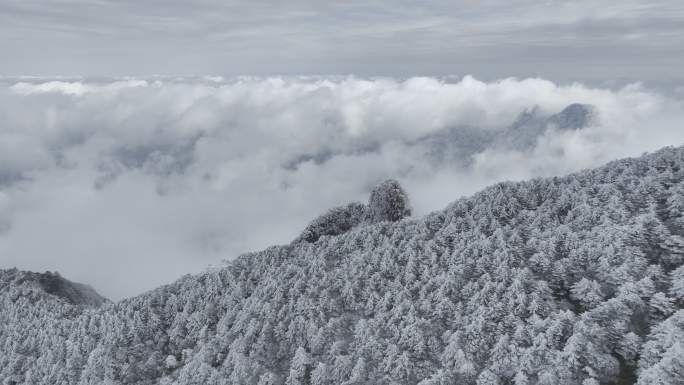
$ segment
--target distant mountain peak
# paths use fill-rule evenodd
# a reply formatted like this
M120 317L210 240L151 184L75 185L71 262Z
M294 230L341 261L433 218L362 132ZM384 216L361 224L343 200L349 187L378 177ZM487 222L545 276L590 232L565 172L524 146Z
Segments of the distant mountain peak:
M552 125L561 130L581 129L590 125L596 114L596 110L594 106L590 104L573 103L564 108L561 112L551 116L547 121L547 125Z
M559 112L549 116L542 113L538 106L525 109L517 116L515 120L506 130L502 131L496 139L496 144L504 148L511 148L519 150L527 150L535 147L539 137L543 136L547 131L554 128L560 130L577 130L585 128L592 124L597 114L594 106L590 104L572 103Z

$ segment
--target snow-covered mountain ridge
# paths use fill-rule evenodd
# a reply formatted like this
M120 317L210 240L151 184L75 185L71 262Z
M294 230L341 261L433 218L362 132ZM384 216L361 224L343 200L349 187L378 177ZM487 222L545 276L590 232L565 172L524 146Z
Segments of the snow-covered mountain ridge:
M445 209L421 218L402 218L408 207L398 191L375 203L351 205L317 218L298 241L249 254L197 276L189 276L144 294L99 308L72 304L61 297L45 294L35 285L0 284L0 380L4 384L512 384L682 384L684 366L684 147L678 147L566 176L494 185L471 197L456 200ZM382 215L397 208L400 215Z

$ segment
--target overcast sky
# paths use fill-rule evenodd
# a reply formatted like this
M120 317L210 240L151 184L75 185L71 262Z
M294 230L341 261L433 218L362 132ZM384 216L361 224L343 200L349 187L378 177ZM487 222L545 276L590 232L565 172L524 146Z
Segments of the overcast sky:
M566 1L513 0L499 1L408 0L388 1L357 0L327 1L105 0L0 0L0 75L63 75L108 76L165 74L180 75L271 75L352 74L361 76L474 75L482 79L537 76L558 81L578 80L597 82L635 80L665 83L682 80L681 65L684 61L684 2L678 0Z
M311 219L331 207L355 200L365 201L373 185L387 178L398 178L410 195L416 217L443 208L450 202L497 182L563 174L670 145L684 145L684 85L681 68L684 58L684 1L461 1L216 1L0 0L0 268L17 267L34 271L55 270L72 279L91 284L108 297L119 300L253 250L291 241ZM590 124L581 129L540 129L545 121L572 103L592 104ZM519 116L533 117L531 126L518 130Z

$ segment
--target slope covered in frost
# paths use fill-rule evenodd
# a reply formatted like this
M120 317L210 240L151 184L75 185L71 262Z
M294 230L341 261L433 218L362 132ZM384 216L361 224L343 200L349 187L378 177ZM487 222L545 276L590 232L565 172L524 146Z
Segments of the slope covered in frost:
M0 378L7 384L420 384L681 384L684 372L684 215L684 148L679 146L635 159L627 159L568 176L494 185L473 196L457 200L445 209L418 219L379 216L380 221L349 219L369 208L356 203L351 214L318 218L309 229L324 229L297 242L252 253L200 275L191 276L139 296L99 308L79 306L14 285L0 287ZM375 207L409 207L403 204Z
M16 289L23 286L25 290L29 291L33 290L35 295L40 295L39 291L56 297L70 304L97 307L104 305L108 300L95 291L92 287L79 283L70 281L64 278L57 272L50 272L40 273L21 271L13 269L11 270L0 270L0 291L7 288L11 288Z

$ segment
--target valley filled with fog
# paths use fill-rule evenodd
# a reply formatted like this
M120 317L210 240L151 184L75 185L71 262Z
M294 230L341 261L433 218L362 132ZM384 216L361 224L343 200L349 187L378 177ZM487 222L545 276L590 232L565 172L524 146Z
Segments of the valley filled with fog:
M684 142L684 105L676 92L665 93L636 84L614 89L589 87L581 84L558 84L542 79L505 79L487 82L468 76L462 78L246 77L225 79L220 77L162 77L103 79L7 77L0 79L0 249L2 266L41 271L58 270L76 280L92 283L107 296L115 299L133 295L248 251L291 241L313 217L333 206L365 198L374 185L387 178L398 179L411 196L414 215L421 216L495 182L564 174L603 164L607 161Z

